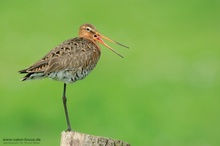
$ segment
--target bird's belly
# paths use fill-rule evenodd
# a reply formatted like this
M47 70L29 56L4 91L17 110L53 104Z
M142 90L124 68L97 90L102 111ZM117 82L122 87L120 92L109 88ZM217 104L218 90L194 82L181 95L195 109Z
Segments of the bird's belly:
M82 70L77 71L69 70L63 70L65 71L61 71L50 73L48 76L48 77L58 81L61 81L67 83L73 83L77 81L78 80L84 79L90 72L90 70L86 70L80 71Z

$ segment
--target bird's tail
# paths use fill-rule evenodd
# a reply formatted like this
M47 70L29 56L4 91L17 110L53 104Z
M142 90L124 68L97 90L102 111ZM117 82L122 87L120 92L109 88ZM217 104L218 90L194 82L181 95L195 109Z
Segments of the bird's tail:
M20 80L23 81L36 79L40 79L45 77L45 74L42 72L37 73L35 72L27 72L27 69L22 69L24 70L17 71L21 74L28 73Z

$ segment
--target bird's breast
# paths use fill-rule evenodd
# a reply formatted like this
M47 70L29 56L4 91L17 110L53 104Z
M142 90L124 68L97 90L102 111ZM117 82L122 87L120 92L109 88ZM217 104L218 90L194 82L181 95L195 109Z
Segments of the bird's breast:
M77 81L78 80L84 79L95 67L100 57L101 52L100 51L99 46L93 42L84 38L75 38L67 41L68 45L71 45L71 48L68 53L67 52L65 58L64 56L61 62L64 63L60 66L63 66L63 69L51 72L48 75L49 78L67 83L73 83Z

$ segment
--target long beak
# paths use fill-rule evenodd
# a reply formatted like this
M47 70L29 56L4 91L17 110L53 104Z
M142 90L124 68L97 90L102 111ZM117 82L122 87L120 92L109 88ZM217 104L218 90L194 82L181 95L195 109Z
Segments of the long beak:
M97 33L97 38L96 36L97 41L105 46L118 55L123 58L125 58L116 51L106 44L102 39L104 39L117 44L127 48L130 48L122 44L112 40L106 37L99 33Z

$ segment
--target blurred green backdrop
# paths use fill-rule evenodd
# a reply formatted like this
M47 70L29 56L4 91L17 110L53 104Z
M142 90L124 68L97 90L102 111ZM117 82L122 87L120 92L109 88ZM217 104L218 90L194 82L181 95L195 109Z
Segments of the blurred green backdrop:
M48 0L20 0L14 1L0 0L0 64L1 70L0 81L0 130L1 146L4 138L41 138L41 146L60 145L60 132L66 129L66 124L61 97L63 87L63 83L47 79L28 82L19 82L22 77L17 71L30 65L42 57L50 50L65 40L77 36L79 26L84 23L93 23L102 34L131 47L127 49L110 43L107 43L123 55L123 59L102 46L102 56L95 70L84 80L67 86L68 105L72 127L75 131L120 139L128 142L133 146L216 146L220 145L220 44L220 0L190 0L180 1L170 0L166 1L160 0L138 0L120 1L116 0L108 1L99 0L93 1L78 1L64 0L60 1Z

